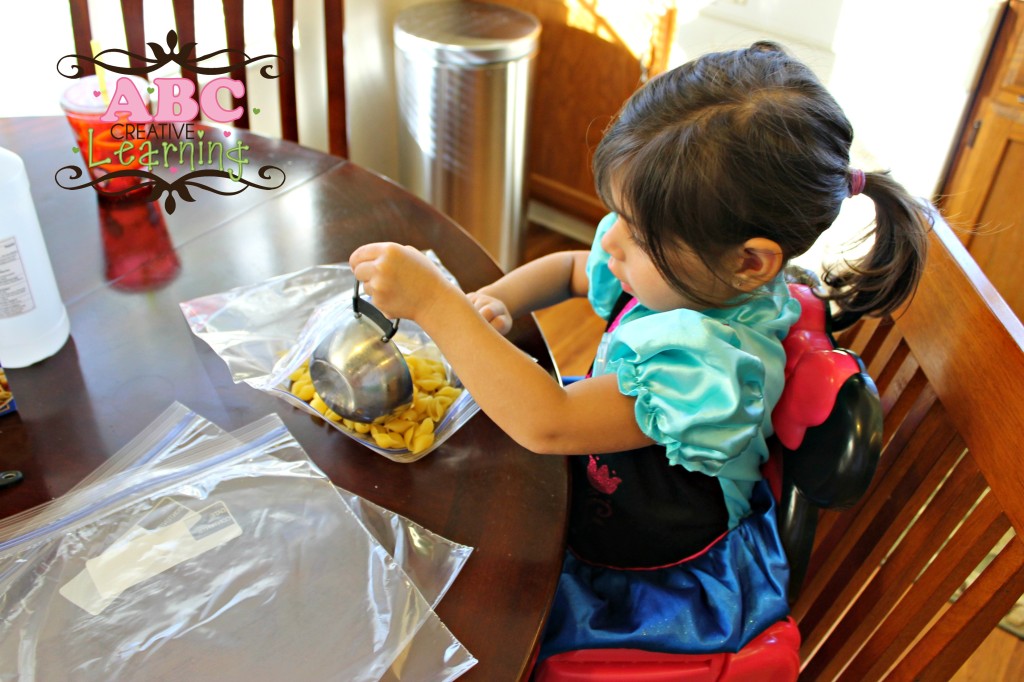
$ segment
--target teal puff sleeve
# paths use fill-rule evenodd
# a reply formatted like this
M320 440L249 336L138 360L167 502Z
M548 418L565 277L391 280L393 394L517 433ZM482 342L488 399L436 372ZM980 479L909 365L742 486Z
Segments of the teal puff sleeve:
M615 373L621 393L635 397L636 419L643 433L666 447L667 457L673 463L720 479L733 526L749 512L749 498L767 455L766 438L772 434L770 415L782 392L785 354L780 342L799 314L799 304L789 296L781 277L748 302L734 308L701 312L683 309L658 313L638 306L609 337L604 373Z
M588 298L597 315L605 319L609 317L618 298L622 292L621 285L608 268L609 254L600 247L600 241L603 236L611 227L617 219L617 214L611 213L602 219L597 227L596 232L586 267L589 284Z

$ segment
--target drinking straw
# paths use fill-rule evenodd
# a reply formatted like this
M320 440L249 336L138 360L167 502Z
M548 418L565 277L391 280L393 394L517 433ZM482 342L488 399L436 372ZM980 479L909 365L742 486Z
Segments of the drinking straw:
M106 86L105 69L97 63L96 66L96 73L98 80L99 88L105 104L109 105L110 101L108 91ZM90 41L90 46L93 54L93 58L96 59L101 50L100 43L94 39Z

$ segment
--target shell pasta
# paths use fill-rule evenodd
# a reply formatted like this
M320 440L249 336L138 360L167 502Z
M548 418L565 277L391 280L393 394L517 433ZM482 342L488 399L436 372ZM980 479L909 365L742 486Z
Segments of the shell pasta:
M409 354L406 359L412 377L414 389L412 402L370 423L357 422L343 418L331 410L316 393L309 373L308 360L291 374L289 390L295 396L308 404L325 418L350 431L374 442L378 447L397 450L405 449L414 454L418 454L430 448L435 440L434 428L461 393L463 389L451 385L443 363L438 360Z

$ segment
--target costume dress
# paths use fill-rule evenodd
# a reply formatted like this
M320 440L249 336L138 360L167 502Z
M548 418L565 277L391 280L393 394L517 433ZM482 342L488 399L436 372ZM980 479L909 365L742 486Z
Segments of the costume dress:
M652 311L628 296L607 267L609 257L599 242L616 218L613 213L600 222L587 264L590 304L610 325L600 344L592 375L615 374L622 394L635 397L636 421L656 445L625 453L571 457L572 486L569 547L539 658L570 650L589 648L630 648L679 653L734 652L787 614L788 567L776 526L774 501L759 471L768 454L766 439L772 434L771 413L783 390L785 355L781 342L801 311L780 275L738 306L720 309Z

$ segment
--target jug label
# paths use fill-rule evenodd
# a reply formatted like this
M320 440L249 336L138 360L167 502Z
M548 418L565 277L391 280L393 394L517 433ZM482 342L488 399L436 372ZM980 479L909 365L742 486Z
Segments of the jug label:
M0 238L0 319L14 317L30 312L36 307L34 302L22 259L18 249L16 240L14 236L7 238Z

